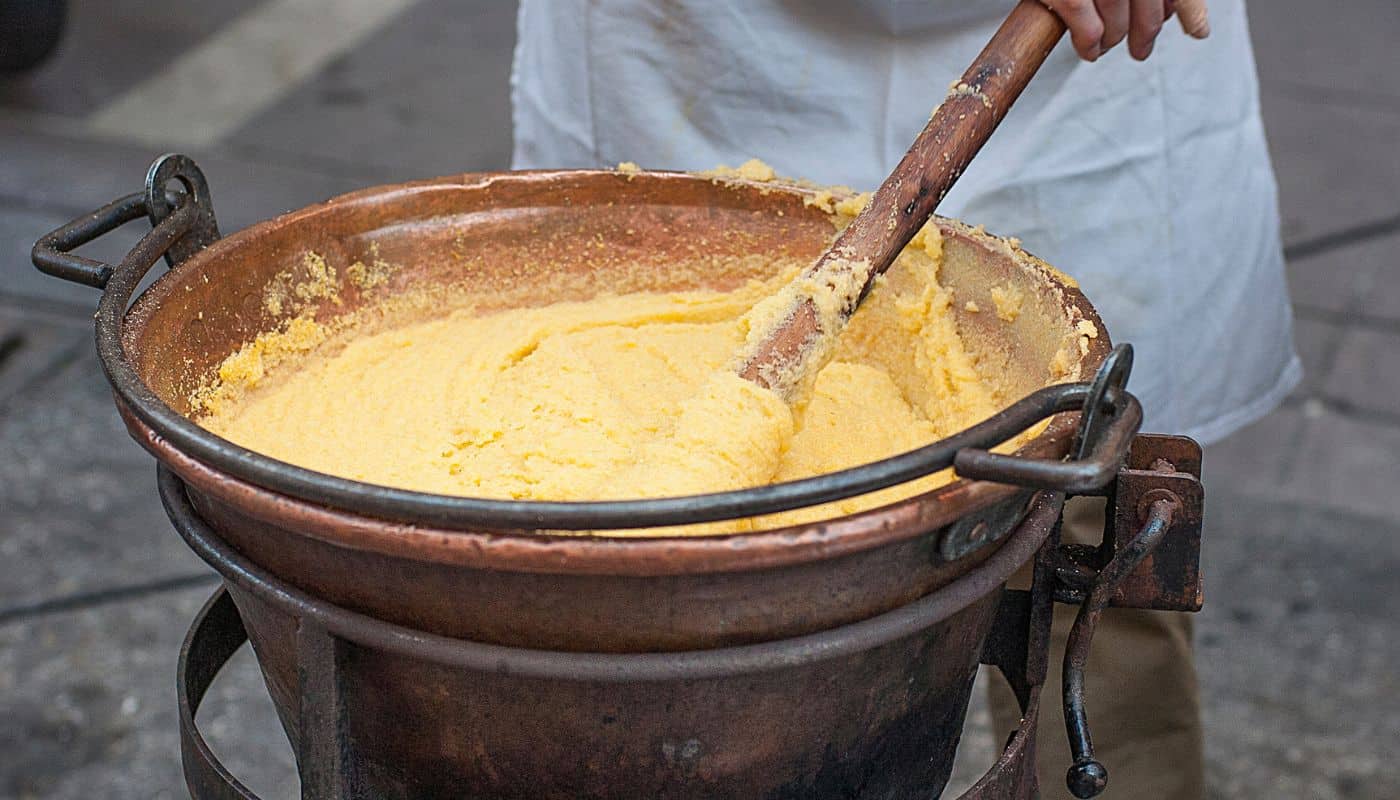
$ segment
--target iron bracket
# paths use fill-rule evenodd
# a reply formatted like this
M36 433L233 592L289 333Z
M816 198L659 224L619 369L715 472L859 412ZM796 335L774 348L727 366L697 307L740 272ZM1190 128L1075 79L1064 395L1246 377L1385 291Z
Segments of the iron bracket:
M1055 598L1058 602L1081 605L1100 577L1102 571L1146 521L1152 502L1169 499L1179 505L1159 545L1144 557L1141 563L1119 581L1110 601L1110 606L1139 609L1193 612L1201 610L1203 602L1200 556L1205 491L1200 480L1202 448L1188 437L1141 433L1133 441L1126 463L1108 489L1109 507L1102 543L1096 546L1064 544L1051 556L1056 579Z

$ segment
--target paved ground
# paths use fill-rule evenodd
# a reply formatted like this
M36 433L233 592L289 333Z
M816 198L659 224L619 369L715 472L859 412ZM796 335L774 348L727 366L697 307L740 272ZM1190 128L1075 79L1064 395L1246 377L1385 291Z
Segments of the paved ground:
M155 498L152 463L121 432L92 353L89 320L94 293L43 278L30 269L27 252L36 236L94 205L136 188L153 154L178 147L193 154L208 171L225 231L332 194L378 181L503 166L508 156L509 114L506 79L513 34L511 4L416 0L225 0L189 5L75 0L71 34L54 62L24 79L0 80L0 589L0 798L182 797L174 723L173 660L187 621L216 583L167 526ZM1211 796L1221 798L1400 798L1400 688L1397 684L1400 552L1400 295L1395 253L1400 246L1400 94L1392 44L1400 35L1400 7L1390 0L1334 4L1278 0L1256 4L1255 27L1271 139L1280 179L1299 345L1310 373L1306 384L1280 411L1207 454L1209 608L1200 616L1200 660L1208 709ZM245 658L219 685L203 724L236 771L267 797L296 796L290 761L251 660ZM973 762L989 753L990 740L975 713L967 749ZM179 104L162 103L159 86L182 74ZM117 238L93 249L114 258L130 239Z

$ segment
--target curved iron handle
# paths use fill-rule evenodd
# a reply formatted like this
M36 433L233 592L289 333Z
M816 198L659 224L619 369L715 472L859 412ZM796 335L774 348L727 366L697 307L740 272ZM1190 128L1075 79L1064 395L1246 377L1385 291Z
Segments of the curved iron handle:
M1176 516L1185 507L1175 495L1168 491L1167 496L1153 502L1143 513L1143 525L1135 536L1100 570L1090 593L1080 608L1068 638L1063 663L1063 702L1067 733L1074 760L1066 775L1066 786L1076 798L1093 798L1107 786L1108 770L1095 757L1084 704L1085 671L1093 635L1098 621L1122 583L1161 542Z
M147 216L144 191L124 196L97 210L64 225L40 238L34 246L31 255L33 264L40 270L55 277L101 289L105 287L115 269L112 265L82 256L74 255L70 251L120 227L128 222Z
M163 254L171 267L220 238L207 182L203 174L190 158L182 155L168 154L156 159L148 172L145 190L124 196L41 237L32 248L31 260L38 269L52 276L101 289L105 287L119 267L70 252L140 217L150 218L153 228L130 250L121 265L138 265L147 269ZM184 193L167 192L165 186L174 179L184 186Z
M1108 485L1116 475L1142 422L1141 404L1124 389L1133 364L1131 345L1121 344L1106 358L1096 375L1084 404L1074 460L1032 459L990 452L982 449L964 448L956 454L953 466L960 477L1077 494L1092 493Z

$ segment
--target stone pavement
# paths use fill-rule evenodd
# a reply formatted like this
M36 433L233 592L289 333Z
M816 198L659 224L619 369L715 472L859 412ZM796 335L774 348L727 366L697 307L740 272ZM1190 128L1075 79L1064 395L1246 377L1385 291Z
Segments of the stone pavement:
M90 318L95 293L37 275L27 252L35 237L79 213L136 188L152 155L171 148L189 151L208 172L224 231L375 181L502 167L508 158L509 110L506 81L514 29L511 3L415 0L388 14L367 0L221 0L192 4L73 0L72 28L59 56L32 76L0 79L0 594L0 798L182 797L174 716L173 661L186 624L217 581L171 532L155 497L152 462L122 432L92 352ZM1254 4L1254 25L1270 135L1279 177L1299 344L1309 379L1281 410L1208 453L1207 607L1199 619L1200 664L1207 707L1211 798L1399 798L1400 664L1400 582L1400 278L1395 254L1400 245L1400 88L1393 47L1400 34L1400 6L1390 0L1339 3L1275 0ZM252 661L245 652L215 688L201 722L234 771L267 798L296 796L290 756ZM310 34L329 38L285 61L293 80L243 81L242 105L202 109L204 127L182 125L181 111L112 103L176 63L205 82L193 102L239 86L242 69L208 59L257 45L276 55ZM979 704L969 726L962 775L991 757L991 738ZM129 231L91 249L99 257L116 258L136 235ZM279 27L258 26L263 13L281 14ZM379 15L360 31L356 15Z

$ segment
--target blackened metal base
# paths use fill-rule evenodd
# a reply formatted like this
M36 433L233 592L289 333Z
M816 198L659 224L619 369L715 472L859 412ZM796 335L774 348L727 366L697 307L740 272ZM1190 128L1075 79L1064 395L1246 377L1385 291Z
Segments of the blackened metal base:
M238 611L226 589L220 587L205 604L196 617L182 646L177 677L181 754L187 786L193 800L260 800L223 766L198 730L195 718L204 696L221 669L247 641L247 634ZM959 800L1032 800L1039 796L1035 768L1035 741L1038 718L1040 685L1029 686L1021 724L1009 740L1001 756L989 772L970 789L960 796ZM314 787L306 786L308 765L302 765L303 797L317 797Z
M178 478L161 469L161 496L177 530L195 552L219 570L258 656L299 766L303 798L544 797L517 778L523 772L554 797L710 796L780 798L931 797L948 779L978 661L998 665L1024 705L1045 678L1045 642L1053 593L1039 575L1034 593L1001 591L1006 576L1052 546L1063 497L1046 492L1037 498L1024 521L990 557L952 585L884 614L805 636L757 644L680 652L594 653L526 649L437 636L372 618L307 595L256 566L202 522ZM803 747L823 758L817 765L759 758L728 774L698 769L702 747L735 754L735 741L765 743L768 736L787 736L804 713ZM187 698L195 698L243 637L234 624L223 624L207 635L195 628L180 676ZM506 719L519 722L504 728L576 761L562 764L515 747L505 789L477 781L501 781L494 741L473 732ZM195 797L247 797L188 740L189 782ZM635 755L660 755L652 773L620 771L611 740L622 740ZM283 637L280 656L294 665L290 682L270 680L267 631ZM539 740L531 731L557 728L574 717L585 719L567 730L568 741ZM377 724L375 731L378 758L366 758L365 720ZM741 725L759 707L764 720L790 714L785 726L773 727L756 717ZM1025 780L1018 774L989 779L991 788ZM284 611L270 621L255 616L275 604ZM576 763L619 774L604 781ZM485 747L483 756L460 757L461 747ZM974 797L1018 797L998 788ZM608 725L620 717L634 718L624 729ZM193 705L186 701L188 730L193 732ZM692 704L672 715L669 703ZM973 613L972 627L955 627Z
M546 683L644 676L651 681L745 669L745 659L791 659L846 646L868 647L866 639L911 614L922 631L926 616L944 618L937 593L876 618L793 640L724 650L673 654L594 654L529 650L433 636L361 615L309 596L263 572L201 523L177 477L161 470L162 497L181 536L230 581L201 611L182 649L179 672L182 749L188 786L195 799L256 798L216 761L194 724L196 709L220 668L249 638L230 590L242 591L288 607L295 630L296 681L278 707L294 706L300 716L294 741L304 798L316 800L369 797L345 722L344 669L356 643L443 669L487 677L505 670L527 671ZM1025 716L996 765L962 800L1037 798L1034 743L1040 690L1046 679L1051 608L1056 598L1082 604L1064 663L1066 715L1075 761L1068 780L1077 797L1100 792L1103 767L1094 760L1083 710L1083 663L1097 615L1108 605L1193 611L1200 606L1198 559L1200 528L1199 448L1178 438L1141 436L1110 490L1111 524L1100 549L1059 544L1058 522L1063 496L1042 494L1020 527L992 556L1035 565L1030 591L999 589L1000 582L969 573L972 593L1000 592L977 660L1000 670L1020 701ZM913 797L922 786L930 796L940 789L962 725L963 706L952 716L933 704L947 719L943 726L927 718L929 705L909 720L914 727L893 734L899 758L880 763L914 765L940 764L937 770L910 773L882 789ZM461 796L465 782L431 795ZM947 746L947 762L937 761L930 750ZM671 787L675 796L684 796L689 779ZM395 796L416 797L423 793L407 786ZM856 784L849 797L868 793ZM863 755L852 763L871 765Z

